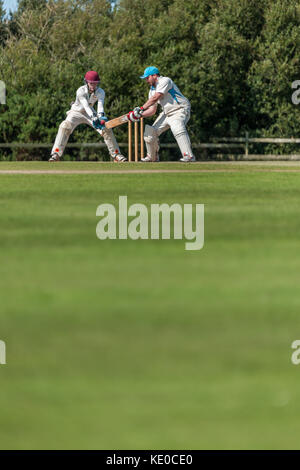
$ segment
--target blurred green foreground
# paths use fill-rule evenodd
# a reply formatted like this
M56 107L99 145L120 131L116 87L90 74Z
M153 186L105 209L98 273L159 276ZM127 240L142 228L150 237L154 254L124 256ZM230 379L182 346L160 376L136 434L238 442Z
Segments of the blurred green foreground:
M254 173L249 170L235 173L72 175L0 175L0 337L7 345L7 365L0 365L0 448L7 449L251 449L299 448L300 416L300 368L291 363L291 341L300 338L300 305L299 284L300 262L300 173ZM128 195L128 203L205 203L205 245L201 251L184 251L184 240L111 240L101 241L96 238L96 207L105 202L117 205L119 195Z

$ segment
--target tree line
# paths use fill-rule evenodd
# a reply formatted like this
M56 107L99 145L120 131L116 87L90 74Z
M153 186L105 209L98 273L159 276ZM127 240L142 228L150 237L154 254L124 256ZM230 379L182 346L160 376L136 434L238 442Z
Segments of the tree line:
M300 78L300 0L193 0L122 0L115 2L104 0L19 0L17 11L7 17L0 0L0 79L7 84L7 105L0 105L0 142L52 142L59 124L63 119L87 70L97 70L101 78L101 86L106 92L106 112L109 118L116 117L143 103L148 96L148 85L138 78L148 64L157 66L163 75L170 76L192 103L192 115L188 128L193 143L206 142L214 136L220 137L241 136L247 131L253 136L282 137L298 137L300 128L299 107L292 103L292 82ZM97 135L86 126L75 131L70 141L97 142ZM126 128L117 128L116 134L119 141L126 142ZM17 158L29 158L33 151L14 151ZM162 142L173 142L172 134L168 133L163 137ZM263 150L277 152L279 148L269 146ZM45 158L44 153L35 150L33 154ZM86 157L82 150L80 158Z

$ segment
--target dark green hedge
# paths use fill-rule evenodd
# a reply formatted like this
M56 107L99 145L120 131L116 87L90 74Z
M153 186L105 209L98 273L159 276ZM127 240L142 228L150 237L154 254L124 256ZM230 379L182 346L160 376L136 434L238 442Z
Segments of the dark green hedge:
M112 9L111 2L104 0L20 0L18 11L5 23L0 1L0 78L7 83L7 106L0 106L0 142L46 142L54 140L58 125L64 117L86 70L93 69L98 71L101 77L101 85L106 91L106 112L111 119L143 103L148 95L147 85L139 77L147 65L156 65L163 75L170 76L192 103L192 118L188 127L193 142L207 141L213 136L239 136L249 131L251 135L298 137L300 125L299 108L291 103L291 83L300 77L299 55L300 51L300 0L174 0L122 0ZM97 141L97 136L93 130L83 126L71 137L71 141ZM126 126L117 130L118 141L126 141ZM163 138L163 142L173 142L172 134L168 133ZM266 151L280 152L279 147L266 147Z

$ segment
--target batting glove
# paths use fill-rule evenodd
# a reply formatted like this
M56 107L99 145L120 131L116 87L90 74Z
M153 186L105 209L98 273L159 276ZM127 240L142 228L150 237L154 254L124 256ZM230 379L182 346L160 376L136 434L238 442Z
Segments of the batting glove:
M134 115L134 111L130 111L127 115L128 120L133 121L131 122L136 122L140 119L138 118Z
M133 111L133 113L135 116L135 117L139 119L140 117L141 119L144 110L143 107L135 107Z
M133 121L131 122L135 122L137 121L142 117L143 109L142 107L137 107L132 111L130 111L127 115L128 120Z

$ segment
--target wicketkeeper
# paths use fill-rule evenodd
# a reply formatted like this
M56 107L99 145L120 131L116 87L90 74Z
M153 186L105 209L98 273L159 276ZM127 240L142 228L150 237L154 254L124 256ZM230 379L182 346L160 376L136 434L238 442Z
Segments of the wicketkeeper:
M141 160L147 162L152 162L159 161L159 135L170 128L176 140L182 155L181 162L195 162L195 157L192 151L191 144L187 130L186 125L190 117L190 112L191 106L189 101L180 91L174 82L168 77L161 76L158 69L153 66L145 68L144 74L140 78L146 80L150 87L149 98L143 106L136 108L128 114L128 119L134 122L142 117L149 117L155 114L157 109L157 104L161 104L162 111L151 127L150 125L145 125L144 138L147 150L147 156Z
M85 85L80 87L76 93L76 101L72 103L71 108L67 113L67 117L60 125L51 154L49 161L54 162L59 161L62 156L70 135L79 124L87 124L94 128L103 138L112 159L116 162L123 162L127 159L122 155L112 130L105 128L105 123L108 119L105 115L104 109L105 91L98 86L100 81L98 73L94 71L88 71L85 75L84 79ZM93 106L98 102L97 107L97 113Z

